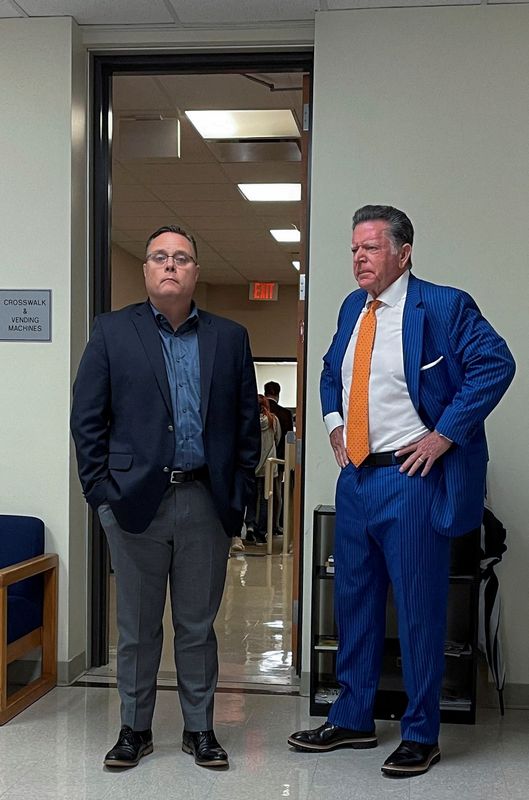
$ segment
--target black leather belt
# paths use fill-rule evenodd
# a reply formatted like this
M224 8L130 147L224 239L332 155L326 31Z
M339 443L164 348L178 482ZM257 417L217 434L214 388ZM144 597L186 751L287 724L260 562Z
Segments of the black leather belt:
M410 455L403 455L397 456L393 450L389 452L372 453L367 456L360 466L379 467L399 465L403 463Z
M208 471L206 466L204 466L194 470L184 471L175 469L170 472L170 477L169 479L171 484L179 484L199 480L203 480L207 477Z

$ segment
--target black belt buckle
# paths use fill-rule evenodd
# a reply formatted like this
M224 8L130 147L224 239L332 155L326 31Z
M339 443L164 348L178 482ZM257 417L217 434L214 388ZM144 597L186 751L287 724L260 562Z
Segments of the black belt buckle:
M189 473L179 470L172 470L170 474L170 484L180 484L185 482L189 480Z

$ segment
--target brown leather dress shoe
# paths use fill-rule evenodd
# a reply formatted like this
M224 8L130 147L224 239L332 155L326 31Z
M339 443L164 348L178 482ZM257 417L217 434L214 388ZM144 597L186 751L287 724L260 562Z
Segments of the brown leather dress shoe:
M219 745L213 730L194 732L183 730L182 750L187 753L194 755L196 764L203 767L222 768L228 768L229 764L227 752Z
M150 729L143 731L134 731L128 726L123 726L120 731L118 740L114 746L106 755L104 761L104 765L108 767L131 767L136 766L142 757L153 752L153 747L152 732Z
M437 743L433 744L424 744L409 740L402 740L398 748L386 759L381 769L383 773L390 777L411 777L426 773L431 766L439 761L441 757L440 751Z
M331 751L340 748L366 749L376 747L377 741L375 731L357 731L336 726L328 721L316 729L295 732L288 739L288 744L299 750L309 752Z

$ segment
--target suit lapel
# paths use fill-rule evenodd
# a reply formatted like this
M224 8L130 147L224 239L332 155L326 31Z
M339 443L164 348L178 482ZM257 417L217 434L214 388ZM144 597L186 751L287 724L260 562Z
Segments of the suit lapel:
M341 384L341 373L342 363L358 317L365 304L367 293L363 291L357 291L350 297L351 303L343 320L338 332L338 338L336 350L336 358L334 366L338 382Z
M419 408L419 379L423 340L424 318L424 308L422 304L420 289L420 280L410 274L407 295L403 315L403 346L404 370L410 397L417 412Z
M216 347L217 345L217 332L211 319L205 318L203 314L199 311L199 320L197 328L199 353L200 367L201 407L201 414L203 425L205 425L207 415Z
M158 385L168 409L172 416L172 409L166 369L160 339L160 335L149 303L148 301L135 310L132 321L137 330L146 354L153 370Z

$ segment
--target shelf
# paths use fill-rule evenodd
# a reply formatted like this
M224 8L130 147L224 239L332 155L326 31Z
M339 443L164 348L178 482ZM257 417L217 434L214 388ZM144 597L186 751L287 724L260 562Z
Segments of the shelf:
M450 584L466 584L471 585L480 582L480 577L470 574L466 575L460 574L455 575L450 575L449 580ZM334 579L335 575L327 572L325 566L318 565L315 570L316 577L319 579Z
M328 709L338 697L339 687L338 683L328 684L318 686L315 691L314 702L319 705ZM440 706L441 711L459 712L469 712L473 706L470 697L461 697L450 699L441 697ZM394 687L388 686L379 690L379 694L382 699L393 696L399 700L399 705L403 704L406 705L407 701L402 691Z
M315 638L314 650L317 652L336 652L338 649L338 639L332 636L316 635ZM473 659L473 652L471 646L461 643L456 644L465 649L460 652L454 651L453 647L445 649L445 657L456 663L460 661L465 661ZM386 653L390 656L400 660L400 649L398 640L386 639ZM400 669L400 663L395 665Z
M447 645L445 651L445 669L440 707L442 722L474 724L476 713L477 655L477 625L480 577L478 572L480 530L451 542L450 587L447 620ZM314 716L326 716L339 693L339 686L335 677L336 657L339 645L333 611L334 574L326 571L325 563L335 549L334 510L333 506L318 506L314 518L312 625L311 644L310 714ZM403 682L399 640L396 636L397 626L397 615L390 597L386 615L387 629L379 687L375 697L374 718L399 720L405 712L408 702Z
M314 649L319 652L333 651L336 652L338 648L338 640L334 637L329 636L317 635L315 641Z

